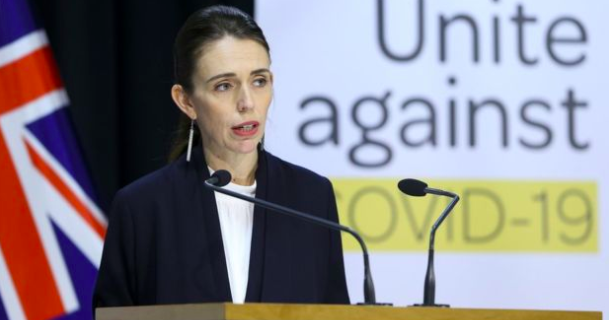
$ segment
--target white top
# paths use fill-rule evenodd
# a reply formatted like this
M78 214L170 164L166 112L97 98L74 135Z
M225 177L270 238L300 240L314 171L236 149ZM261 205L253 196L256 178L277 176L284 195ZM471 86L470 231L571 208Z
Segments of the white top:
M253 226L253 216L254 204L226 195L214 191L217 206L229 280L233 303L244 303L246 294L248 281L252 234ZM256 182L250 186L243 186L231 183L223 187L229 190L254 197L256 189ZM210 176L214 172L210 167Z

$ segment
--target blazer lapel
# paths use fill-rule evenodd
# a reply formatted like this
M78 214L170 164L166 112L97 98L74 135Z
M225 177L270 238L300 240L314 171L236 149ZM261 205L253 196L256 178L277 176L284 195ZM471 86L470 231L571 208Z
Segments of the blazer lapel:
M265 231L267 211L263 207L255 206L254 208L253 229L251 243L250 260L248 282L246 296L246 302L261 302L261 293L262 289L265 251ZM265 152L260 150L259 155L258 167L256 173L256 198L263 199L267 199L268 181L268 173Z
M221 231L217 207L214 194L212 191L204 187L204 181L209 178L209 172L203 154L202 147L193 148L192 161L196 169L199 182L201 186L201 200L202 212L205 224L204 230L207 240L210 260L209 264L212 271L211 279L213 279L214 290L218 301L232 301L232 295L230 287Z
M264 217L263 226L264 236L256 241L264 245L264 251L258 251L256 254L261 256L261 262L263 269L261 275L260 301L269 302L294 302L292 295L294 293L292 279L293 275L291 266L292 258L292 242L289 225L294 222L294 218L275 212L267 211L262 216ZM261 152L261 156L264 160L264 165L258 168L259 172L262 169L265 187L263 196L265 200L279 204L284 204L288 197L285 193L286 188L281 177L280 171L274 158L265 152Z

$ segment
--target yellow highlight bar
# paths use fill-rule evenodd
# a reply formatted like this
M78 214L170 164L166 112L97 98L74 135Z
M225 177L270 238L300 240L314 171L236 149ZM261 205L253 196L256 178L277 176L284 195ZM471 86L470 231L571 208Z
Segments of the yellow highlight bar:
M452 191L460 195L461 199L454 210L437 231L435 249L441 251L476 252L598 252L598 216L597 183L589 181L565 181L459 180L437 180L428 182L431 187ZM397 187L398 179L363 179L337 178L332 180L336 194L341 223L350 226L362 234L370 250L378 252L423 251L428 249L430 228L451 199L439 196L412 197L402 194ZM343 235L343 245L346 251L359 251L359 245L348 235Z

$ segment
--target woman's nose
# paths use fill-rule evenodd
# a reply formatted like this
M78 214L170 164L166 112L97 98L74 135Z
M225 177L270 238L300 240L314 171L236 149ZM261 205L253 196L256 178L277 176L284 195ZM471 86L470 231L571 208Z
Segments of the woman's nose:
M246 87L242 87L240 91L239 100L238 98L237 107L239 112L245 112L250 110L254 108L254 103L252 93L250 89Z

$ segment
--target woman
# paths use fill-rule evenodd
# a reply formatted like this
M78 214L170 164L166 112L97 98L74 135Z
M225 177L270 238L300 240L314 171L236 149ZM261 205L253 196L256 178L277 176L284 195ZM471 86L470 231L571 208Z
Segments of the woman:
M273 75L270 69L269 47L261 30L251 17L234 8L215 6L197 12L190 17L178 33L174 48L176 82L171 91L173 100L186 117L184 135L173 154L174 160L167 166L133 183L120 191L115 198L94 295L93 307L208 302L236 302L349 303L345 280L341 241L338 233L253 206L243 201L212 192L204 188L203 183L215 170L224 169L232 173L233 180L227 188L332 220L338 220L334 194L330 182L317 174L279 159L262 148L267 111L272 98Z

